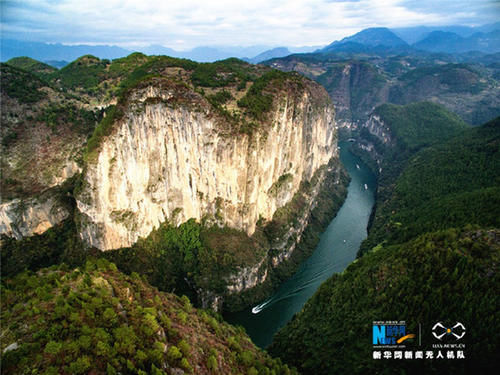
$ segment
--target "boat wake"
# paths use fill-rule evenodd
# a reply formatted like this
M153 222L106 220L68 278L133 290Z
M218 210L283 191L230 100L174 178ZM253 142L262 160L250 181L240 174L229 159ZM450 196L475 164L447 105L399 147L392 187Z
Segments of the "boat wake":
M262 311L265 307L266 306L272 301L270 300L268 300L252 308L252 312L253 314L257 314Z

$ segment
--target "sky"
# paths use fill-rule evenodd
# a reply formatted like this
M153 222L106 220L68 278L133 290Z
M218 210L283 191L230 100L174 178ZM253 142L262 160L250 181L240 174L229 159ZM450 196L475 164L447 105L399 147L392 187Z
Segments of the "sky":
M2 38L71 44L110 44L128 47L157 44L180 50L186 50L198 46L248 46L257 45L280 46L316 46L325 45L369 27L390 27L459 25L476 26L500 21L500 0L243 0L33 0L0 0Z

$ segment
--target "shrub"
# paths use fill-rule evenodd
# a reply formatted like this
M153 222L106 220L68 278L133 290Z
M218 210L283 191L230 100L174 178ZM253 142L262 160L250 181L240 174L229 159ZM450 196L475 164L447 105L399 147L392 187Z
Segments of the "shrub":
M46 345L44 351L46 353L54 356L58 354L61 351L62 347L62 343L57 342L53 341L49 341Z
M167 359L170 364L175 364L175 362L181 358L182 358L182 354L178 348L174 345L173 345L168 349L167 354Z
M185 295L184 294L181 298L181 302L183 303L184 309L187 312L191 312L192 308L191 302L190 302L189 298Z
M210 355L207 360L207 368L213 372L217 371L218 367L218 365L216 357L214 355Z
M183 339L177 344L184 357L190 358L189 357L191 353L191 348L189 344Z
M72 362L69 366L69 372L73 374L82 374L86 372L90 369L91 365L91 362L89 358L90 357L84 356L79 358L76 361Z
M191 373L193 370L189 362L186 358L182 358L180 366L186 371L186 372Z

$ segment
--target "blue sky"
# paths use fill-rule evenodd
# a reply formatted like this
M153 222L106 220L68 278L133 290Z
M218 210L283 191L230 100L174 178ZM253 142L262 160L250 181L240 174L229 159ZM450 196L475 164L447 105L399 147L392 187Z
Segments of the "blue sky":
M71 44L113 44L123 46L133 46L159 44L180 50L184 50L201 45L233 45L248 46L252 45L289 46L324 45L369 27L399 27L423 25L431 26L456 24L472 26L496 22L500 19L500 0L244 0L157 0L0 0L2 38L10 38Z

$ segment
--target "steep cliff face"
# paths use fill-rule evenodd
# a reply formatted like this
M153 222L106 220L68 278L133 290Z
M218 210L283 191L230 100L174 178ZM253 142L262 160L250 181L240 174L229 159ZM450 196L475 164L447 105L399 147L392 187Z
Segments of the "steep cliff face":
M268 125L256 128L251 135L224 131L224 123L201 96L184 87L154 82L134 91L130 96L124 115L114 123L112 134L104 139L95 160L87 165L83 186L76 198L81 217L81 236L89 245L105 250L129 246L166 220L180 223L192 218L212 217L224 224L252 234L259 219L271 220L275 211L290 201L303 181L310 180L318 169L336 155L336 136L333 119L334 111L327 98L327 94L313 83L306 81L300 93L285 91L274 97L273 107L268 117ZM179 104L178 97L188 98Z
M372 113L368 119L368 120L361 124L361 136L356 141L356 147L360 149L362 152L367 154L374 163L369 163L375 173L381 173L381 168L380 166L383 160L383 155L386 147L391 146L395 142L394 135L391 131L391 129L378 114Z

